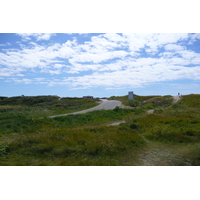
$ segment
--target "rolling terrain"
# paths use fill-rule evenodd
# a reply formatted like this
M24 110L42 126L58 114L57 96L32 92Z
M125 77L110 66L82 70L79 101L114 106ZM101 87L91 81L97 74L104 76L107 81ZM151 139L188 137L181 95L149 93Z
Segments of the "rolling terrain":
M71 166L85 166L93 165L108 166L112 165L129 166L181 166L200 165L200 95L195 94L180 97L162 96L136 96L135 101L128 102L127 96L119 97L109 97L108 101L104 100L103 109L99 110L93 109L94 107L99 108L98 100L94 99L63 98L46 96L44 97L14 97L12 98L0 97L0 165L29 166L51 165L58 166L62 165ZM105 107L109 101L113 107ZM148 113L149 110L153 110L153 112ZM51 118L48 116L57 116ZM117 102L116 106L113 102Z

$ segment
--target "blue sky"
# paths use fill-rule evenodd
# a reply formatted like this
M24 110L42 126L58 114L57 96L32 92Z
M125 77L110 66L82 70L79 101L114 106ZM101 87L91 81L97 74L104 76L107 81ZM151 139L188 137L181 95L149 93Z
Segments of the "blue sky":
M98 33L60 34L52 33L0 33L0 96L39 95L57 95L63 97L81 97L84 95L92 95L96 97L108 97L113 95L118 96L127 95L128 91L134 91L135 94L142 95L175 95L179 92L183 94L200 93L200 33L165 33Z

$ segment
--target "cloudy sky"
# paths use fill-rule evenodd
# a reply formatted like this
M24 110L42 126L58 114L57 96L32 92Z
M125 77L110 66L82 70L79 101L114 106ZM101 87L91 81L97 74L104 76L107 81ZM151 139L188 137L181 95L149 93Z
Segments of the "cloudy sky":
M93 34L87 33L72 34L40 33L0 33L0 96L35 95L52 95L78 97L85 95L92 95L96 97L108 97L114 95L126 95L129 90L139 95L175 95L179 92L183 94L200 93L200 33L165 33L108 33Z

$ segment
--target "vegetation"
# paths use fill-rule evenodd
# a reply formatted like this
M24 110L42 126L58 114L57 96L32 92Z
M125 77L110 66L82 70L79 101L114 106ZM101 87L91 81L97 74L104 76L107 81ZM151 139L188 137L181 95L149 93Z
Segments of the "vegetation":
M0 165L65 165L102 165L106 166L111 165L200 165L200 95L185 95L176 104L172 104L172 97L168 96L162 97L142 97L138 96L139 101L143 102L142 106L131 109L124 109L117 107L112 110L108 110L94 111L89 113L52 118L46 117L54 114L60 114L66 112L81 110L97 104L95 100L88 99L49 97L24 97L0 98ZM116 126L109 126L110 123L123 120L127 122ZM155 110L154 114L147 114L146 111L153 108ZM124 99L125 103L125 97L115 97L115 99ZM167 103L160 103L165 101Z
M20 96L18 97L5 98L1 97L0 100L0 112L9 113L20 113L22 114L36 117L37 116L46 116L58 114L69 113L82 110L93 107L99 104L97 103L98 99L94 99L72 98L61 98L57 96L37 96L31 97L27 96Z
M144 105L151 104L151 107L160 106L167 106L171 105L172 101L172 97L170 95L164 96L139 96L135 94L134 95L134 100L128 100L128 95L120 97L114 96L113 96L108 99L113 100L118 100L120 101L126 106L136 107ZM147 107L148 109L148 106Z

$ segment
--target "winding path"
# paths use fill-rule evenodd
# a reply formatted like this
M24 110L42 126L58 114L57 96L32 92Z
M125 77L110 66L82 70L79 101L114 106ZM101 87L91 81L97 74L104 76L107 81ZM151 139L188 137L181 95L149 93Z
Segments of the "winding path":
M181 99L180 96L174 96L172 97L173 99L172 104L175 104L176 103ZM148 114L153 114L154 113L154 109L150 109L152 110L148 110L147 113Z
M49 116L49 118L53 118L62 116L66 116L72 114L82 114L96 110L111 110L118 106L121 106L122 102L116 100L112 100L100 99L102 102L101 101L100 105L96 106L95 107L84 110L71 113L63 114L59 115Z

